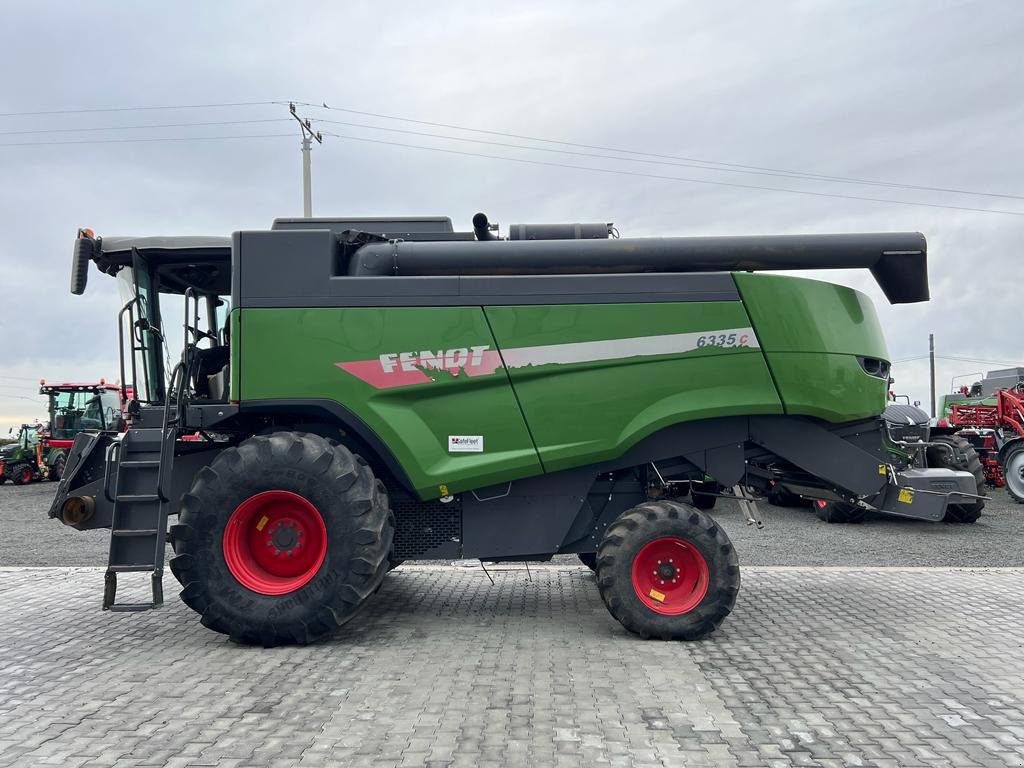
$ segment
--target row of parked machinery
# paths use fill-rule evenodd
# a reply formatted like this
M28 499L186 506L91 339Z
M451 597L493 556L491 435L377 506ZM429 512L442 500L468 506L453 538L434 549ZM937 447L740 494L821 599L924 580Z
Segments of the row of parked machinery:
M100 382L68 382L49 384L41 379L39 392L48 398L48 418L46 422L22 424L14 441L0 448L0 484L10 481L18 486L41 480L59 481L63 474L69 451L77 434L84 431L123 431L125 424L121 386ZM14 435L13 427L8 434Z

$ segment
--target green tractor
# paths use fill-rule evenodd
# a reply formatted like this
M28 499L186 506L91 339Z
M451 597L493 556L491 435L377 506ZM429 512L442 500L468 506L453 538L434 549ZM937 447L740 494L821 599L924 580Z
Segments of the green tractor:
M15 441L0 448L0 485L9 480L16 485L24 485L42 478L43 474L40 468L41 456L40 434L44 428L42 424L21 424ZM12 427L10 434L15 434Z
M706 510L720 493L739 499L749 519L756 518L756 500L778 483L801 496L929 520L943 519L949 505L981 502L972 473L927 464L927 442L901 439L884 419L891 360L872 304L863 294L835 284L764 272L824 268L868 268L891 303L927 301L926 243L919 233L705 238L616 238L609 224L515 225L503 239L480 213L472 231L454 231L450 218L360 219L278 219L269 230L236 232L230 237L97 237L83 229L75 242L71 289L82 294L93 265L117 281L124 301L119 316L122 383L133 386L128 430L77 434L49 515L77 529L111 529L103 608L137 612L162 605L165 541L173 543L172 573L182 586L181 597L208 628L255 644L307 643L336 632L377 591L389 570L402 561L444 557L528 562L572 553L593 564L601 597L613 617L642 638L695 639L709 635L732 610L740 585L739 563L725 530ZM125 603L117 599L118 577L131 571L150 575L147 600ZM170 372L164 367L168 338L178 327L184 337L181 359Z

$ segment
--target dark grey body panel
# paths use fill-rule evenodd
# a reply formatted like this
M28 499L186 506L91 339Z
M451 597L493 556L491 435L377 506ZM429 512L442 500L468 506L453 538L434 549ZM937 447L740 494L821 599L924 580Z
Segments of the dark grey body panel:
M740 300L735 283L728 272L553 275L385 276L351 277L339 272L335 235L325 230L305 230L237 233L234 237L233 306L244 308L282 308L388 306L452 306L599 303L625 303Z

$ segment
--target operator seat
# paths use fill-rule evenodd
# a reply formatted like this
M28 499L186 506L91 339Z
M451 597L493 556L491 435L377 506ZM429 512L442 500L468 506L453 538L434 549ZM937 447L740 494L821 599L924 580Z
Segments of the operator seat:
M205 349L195 349L196 360L193 386L198 398L217 400L223 399L223 392L213 393L211 386L211 379L221 374L228 365L230 354L228 346L218 346Z

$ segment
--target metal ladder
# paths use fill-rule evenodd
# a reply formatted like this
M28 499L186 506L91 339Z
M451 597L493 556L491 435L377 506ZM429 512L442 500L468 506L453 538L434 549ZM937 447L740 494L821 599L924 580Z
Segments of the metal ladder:
M161 407L138 407L132 417L132 425L120 442L113 443L109 449L116 453L117 472L112 498L109 491L109 474L104 483L104 491L113 501L110 546L104 588L103 609L114 611L142 611L160 607L163 602L162 576L164 567L167 526L170 501L163 487L164 481L172 476L176 430L176 425L169 417L170 409ZM147 572L151 573L152 600L147 603L115 603L119 572Z

